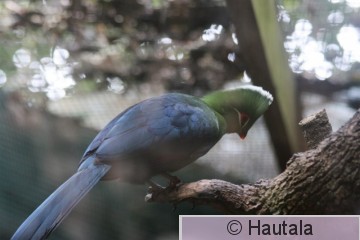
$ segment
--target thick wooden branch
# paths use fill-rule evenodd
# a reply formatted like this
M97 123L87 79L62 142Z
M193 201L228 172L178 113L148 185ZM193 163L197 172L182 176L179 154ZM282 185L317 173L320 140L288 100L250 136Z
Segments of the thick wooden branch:
M309 148L311 149L316 147L320 142L330 135L332 131L332 127L327 116L326 111L324 108L323 110L315 114L309 116L301 120L299 124L303 132L304 137L308 147Z
M261 180L254 184L237 185L219 180L202 180L192 183L183 184L174 190L168 190L147 196L147 201L178 203L185 201L190 201L196 204L208 204L221 209L226 213L239 214L351 214L359 212L360 194L360 110L358 110L353 117L340 129L326 138L314 148L302 153L294 154L288 162L286 170L275 178L268 180Z

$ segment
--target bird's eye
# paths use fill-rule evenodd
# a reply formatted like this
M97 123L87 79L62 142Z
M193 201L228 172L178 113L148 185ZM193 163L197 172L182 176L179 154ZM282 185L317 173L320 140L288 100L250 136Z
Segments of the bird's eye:
M237 114L238 114L239 122L241 127L245 126L249 120L249 116L246 113L240 112L235 108L234 109Z
M245 113L239 113L239 116L240 124L242 127L246 125L249 120L249 116Z

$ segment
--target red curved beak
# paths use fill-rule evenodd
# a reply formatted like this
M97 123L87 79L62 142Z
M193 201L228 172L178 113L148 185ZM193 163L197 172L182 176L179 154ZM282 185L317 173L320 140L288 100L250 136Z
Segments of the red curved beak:
M246 135L246 133L238 133L239 136L242 140L245 139Z
M245 113L241 113L239 114L241 127L241 128L245 127L243 126L247 124L249 120L249 116ZM245 139L246 135L247 135L247 131L242 131L242 128L239 133L238 133L241 139Z

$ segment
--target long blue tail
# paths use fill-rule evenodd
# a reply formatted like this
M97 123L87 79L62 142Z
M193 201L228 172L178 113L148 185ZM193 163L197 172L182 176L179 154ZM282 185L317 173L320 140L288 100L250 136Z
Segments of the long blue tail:
M19 240L32 239L30 240L46 239L52 231L56 229L57 227L76 205L94 186L108 172L111 167L109 165L99 164L94 164L94 157L91 157L85 161L91 164L86 164L85 168L83 167L57 189L24 221L11 238L13 240Z

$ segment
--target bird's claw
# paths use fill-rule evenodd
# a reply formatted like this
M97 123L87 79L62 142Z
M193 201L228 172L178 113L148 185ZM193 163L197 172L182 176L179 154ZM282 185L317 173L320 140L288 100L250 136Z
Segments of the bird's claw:
M150 186L149 185L148 192L152 194L161 192L165 190L167 188L162 187L162 186L151 181L148 182Z
M164 173L161 175L169 180L169 185L165 188L169 190L177 189L180 184L181 184L181 180L176 176L171 175L167 173Z
M167 187L163 187L160 185L150 180L147 181L148 185L149 183L148 193L151 194L155 195L160 193L166 191L170 192L174 190L177 190L180 184L181 184L181 180L177 177L166 173L164 173L161 175L169 180L169 184Z

